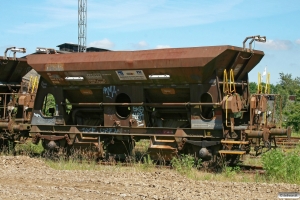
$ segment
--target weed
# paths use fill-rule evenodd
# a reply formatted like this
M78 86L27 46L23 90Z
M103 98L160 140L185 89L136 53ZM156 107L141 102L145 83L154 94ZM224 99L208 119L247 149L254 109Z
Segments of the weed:
M182 155L178 158L174 157L171 161L171 165L175 168L175 170L181 174L191 175L193 167L194 168L199 168L201 165L201 159L197 160L192 156L188 155Z
M204 180L211 180L212 178L213 177L209 174L205 174L203 177Z
M96 162L80 162L72 160L60 159L58 161L47 159L46 160L46 164L50 167L57 170L96 170L101 165L97 165Z
M242 176L242 182L250 182L250 177L248 176Z
M16 154L24 155L28 156L39 155L44 151L44 149L41 142L36 145L30 142L25 142L27 143L21 144L16 145L15 150L18 153Z
M300 137L300 132L292 132L291 137Z
M142 169L146 169L146 170L151 168L151 169L155 167L155 162L152 160L151 159L150 155L145 156L143 158L143 162L141 166L142 166Z
M239 173L240 173L241 169L240 171L240 167L236 166L237 167L231 167L225 166L223 170L223 172L225 176L225 177L229 178L233 177Z
M224 166L222 173L204 173L201 171L195 170L201 167L202 163L201 159L198 160L194 157L190 155L182 155L178 157L174 157L171 161L171 165L176 171L185 176L197 180L224 181L260 182L283 182L300 184L300 144L296 148L287 152L279 149L273 149L254 160L250 159L249 163L254 164L261 165L261 162L267 174L250 174L242 173L239 167L232 167ZM123 168L122 162L117 162L114 157L115 166L106 166L97 164L96 159L98 154L95 154L95 150L91 148L81 149L69 149L66 157L66 149L62 150L62 152L57 153L54 160L50 151L44 151L44 150L41 143L35 145L30 142L16 145L16 153L27 156L36 155L43 153L46 164L52 168L60 170L118 170L116 171L128 170L128 168ZM138 147L137 151L140 155L134 154L126 157L125 161L131 165L130 170L136 171L143 170L164 170L162 169L156 169L156 162L152 160L150 156L147 152L147 144L143 140L138 143ZM7 143L7 145L0 153L3 155L11 155L12 150Z
M286 153L279 149L274 149L262 155L262 160L263 166L266 171L266 178L270 180L281 181L292 183L300 183L300 151L298 146L297 148L287 153Z
M285 178L286 170L286 164L285 155L283 151L278 149L272 149L272 150L264 154L263 153L262 160L263 166L266 171L267 175L270 177L277 177L280 179L281 179Z

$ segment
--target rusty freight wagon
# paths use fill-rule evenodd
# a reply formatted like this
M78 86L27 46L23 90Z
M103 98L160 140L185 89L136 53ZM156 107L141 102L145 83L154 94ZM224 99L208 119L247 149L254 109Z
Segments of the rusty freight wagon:
M105 155L129 155L134 150L135 142L144 139L149 139L149 146L148 151L153 159L169 160L174 156L181 153L194 155L203 160L215 160L221 155L236 158L250 151L251 144L257 149L269 146L275 135L285 135L291 133L286 129L277 128L273 120L265 114L271 109L267 105L270 94L258 94L250 96L248 84L248 74L260 61L265 54L261 51L231 46L204 46L206 47L176 48L136 51L115 51L80 53L56 54L39 54L27 56L27 63L41 75L33 111L30 134L33 138L33 142L43 141L44 148L55 151L61 148L75 148L93 147L98 152L100 157ZM53 95L55 102L51 108L45 107L48 95ZM52 113L46 116L45 112Z
M2 151L13 150L15 144L20 141L21 138L27 138L29 135L31 117L37 86L38 77L31 73L32 68L27 64L26 58L17 58L15 53L25 53L27 49L23 48L10 47L4 52L4 56L0 56L0 150ZM8 51L12 51L9 53L13 53L13 57L8 57L7 54Z

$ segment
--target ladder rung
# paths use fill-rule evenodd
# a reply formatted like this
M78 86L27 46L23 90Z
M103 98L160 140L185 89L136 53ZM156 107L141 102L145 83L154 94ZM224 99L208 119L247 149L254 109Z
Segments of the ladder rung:
M174 140L154 140L154 142L158 142L169 143L174 143L176 141Z
M249 144L249 141L240 141L226 140L221 140L221 143L224 144Z
M237 154L242 155L246 153L246 151L231 150L220 150L219 153L222 154Z
M174 137L167 139L169 138L165 139L157 139L156 135L155 137L154 135L154 142L170 143L174 143L175 141Z
M164 145L152 145L147 149L170 149L174 150L177 148L170 147L172 146Z

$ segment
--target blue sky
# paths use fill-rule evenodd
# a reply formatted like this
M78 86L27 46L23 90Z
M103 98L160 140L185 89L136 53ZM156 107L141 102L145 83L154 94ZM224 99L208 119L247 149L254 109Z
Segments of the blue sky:
M191 0L187 1L177 0L112 0L108 1L96 0L88 0L87 11L87 45L115 50L138 50L145 49L224 45L242 46L243 40L248 36L259 35L267 37L267 43L254 43L254 49L265 51L265 56L255 69L250 72L250 81L256 82L258 72L263 72L265 67L271 75L271 83L276 84L279 80L279 72L290 73L294 77L300 77L300 0L294 0L212 0ZM36 47L58 48L56 46L66 42L78 44L78 0L45 0L41 1L35 0L14 0L6 1L2 0L0 6L1 17L0 42L0 53L5 51L8 46L26 47L28 53L33 53Z

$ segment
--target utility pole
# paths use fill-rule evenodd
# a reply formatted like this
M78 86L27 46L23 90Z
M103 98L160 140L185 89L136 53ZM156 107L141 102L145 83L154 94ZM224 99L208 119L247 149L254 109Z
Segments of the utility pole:
M87 0L78 0L78 52L86 52L86 42L87 24Z

